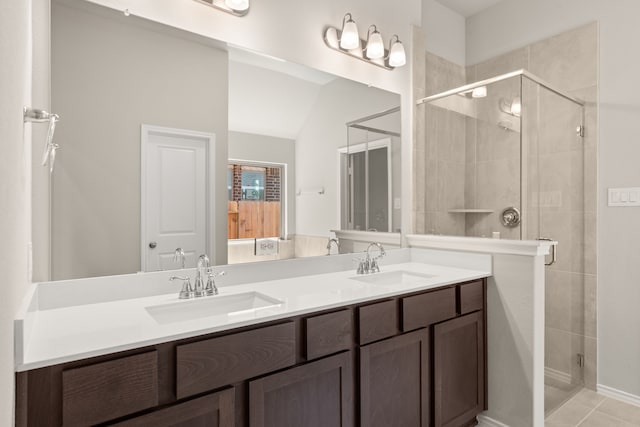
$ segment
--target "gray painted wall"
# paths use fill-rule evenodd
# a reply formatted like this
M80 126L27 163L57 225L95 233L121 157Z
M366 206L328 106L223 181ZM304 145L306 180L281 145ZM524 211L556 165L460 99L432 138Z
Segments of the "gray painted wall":
M52 259L53 279L73 278L130 273L140 271L140 125L144 124L214 133L216 162L214 166L217 206L214 229L217 236L226 236L227 94L227 53L217 48L166 33L158 26L150 26L133 17L125 18L122 14L107 10L95 12L84 7L74 7L54 2L52 6L52 109L62 117L55 135L61 147L53 180L52 225ZM213 256L217 264L226 263L226 238L215 238Z
M14 426L14 352L13 321L19 304L24 295L28 281L28 243L30 239L30 179L31 130L33 125L23 125L22 107L31 103L32 49L31 25L32 13L32 0L0 2L0 56L2 60L0 72L0 145L2 152L0 159L0 233L3 249L0 253L0 269L3 279L0 289L0 426Z
M324 195L305 194L296 198L296 229L298 234L314 236L331 236L329 230L339 228L338 213L338 148L347 146L347 122L395 107L400 104L400 98L397 94L367 87L363 84L344 79L337 79L324 86L309 116L296 141L296 189L305 192L323 187L325 191ZM392 155L396 160L394 166L396 189L400 190L400 158L399 151L392 150ZM376 140L382 136L376 135Z
M288 234L295 234L295 176L296 172L295 165L295 140L286 139L240 132L229 132L229 142L228 153L230 159L268 162L285 164L287 165L286 178L287 202L286 200L287 212Z
M640 4L633 0L618 0L613 4L596 0L536 1L512 0L501 3L467 20L467 63L472 64L596 19L600 26L599 122L598 183L598 244L598 384L640 396L640 341L634 332L640 324L640 311L636 308L640 297L636 268L640 251L640 208L611 208L606 206L608 187L640 186L640 168L636 165L640 154L635 126L640 109L637 91L632 90L640 72L640 58L632 52L633 41L640 39L640 28L637 24Z

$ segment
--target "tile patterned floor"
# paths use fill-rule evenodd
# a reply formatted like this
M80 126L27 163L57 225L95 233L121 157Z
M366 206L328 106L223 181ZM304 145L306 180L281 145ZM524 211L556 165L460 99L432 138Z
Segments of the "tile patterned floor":
M564 404L554 411L547 415L544 427L640 427L640 407L606 397L587 389L582 389Z
M579 385L574 385L547 377L545 377L545 385L544 400L545 414L546 416L553 412L561 406L583 388Z

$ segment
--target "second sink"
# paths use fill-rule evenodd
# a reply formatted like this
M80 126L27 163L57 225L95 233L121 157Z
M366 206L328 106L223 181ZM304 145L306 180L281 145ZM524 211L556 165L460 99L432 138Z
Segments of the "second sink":
M145 307L146 311L160 324L164 324L184 321L220 315L243 315L252 314L265 309L275 307L283 303L282 301L258 292L246 292L244 293L209 297L198 299Z

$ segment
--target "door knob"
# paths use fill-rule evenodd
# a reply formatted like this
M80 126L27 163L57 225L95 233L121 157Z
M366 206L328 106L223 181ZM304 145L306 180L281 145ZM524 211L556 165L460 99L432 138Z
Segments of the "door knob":
M155 242L150 242L148 245L150 249L155 249L157 247L157 243L154 241Z

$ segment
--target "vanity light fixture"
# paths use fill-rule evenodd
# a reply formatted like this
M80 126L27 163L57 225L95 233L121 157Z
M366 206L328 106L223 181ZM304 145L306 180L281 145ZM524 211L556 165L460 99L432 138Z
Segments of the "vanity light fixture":
M511 115L515 117L520 117L522 109L521 99L519 96L515 96L511 101L503 98L500 99L499 108L504 113Z
M365 54L367 58L372 59L376 59L383 58L385 54L385 50L384 45L381 35L374 24L369 27L368 34L365 49Z
M329 48L377 66L390 70L402 66L406 64L406 55L404 47L396 34L390 39L388 51L385 47L382 36L375 25L371 25L368 30L366 40L362 40L358 32L356 24L350 13L346 13L343 19L342 29L330 26L326 27L324 31L324 41Z
M481 87L474 88L471 93L472 98L483 98L487 96L487 90L486 86L479 86Z
M195 1L233 15L236 16L242 16L246 15L249 11L249 0L193 0Z
M350 13L346 13L343 19L342 34L340 38L340 48L349 50L354 49L360 47L360 40L358 31L357 26Z
M390 41L390 45L388 57L388 61L389 65L393 67L397 67L402 66L406 64L406 57L405 50L403 45L400 41L398 35L393 35Z

